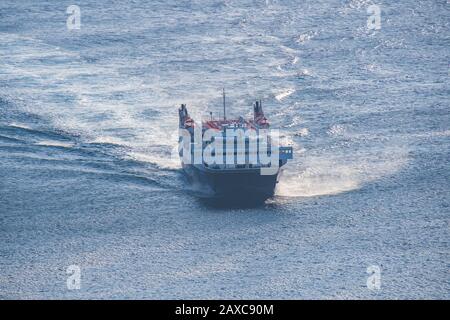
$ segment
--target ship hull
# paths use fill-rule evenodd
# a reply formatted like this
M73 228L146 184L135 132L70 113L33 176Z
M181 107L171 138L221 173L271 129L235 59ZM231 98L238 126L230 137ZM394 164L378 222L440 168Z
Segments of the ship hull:
M222 170L210 169L200 165L183 165L183 169L190 182L204 190L204 196L234 201L241 201L245 200L254 201L264 201L274 195L276 185L281 175L281 167L274 175L260 175L260 169L255 168L237 169L226 169Z

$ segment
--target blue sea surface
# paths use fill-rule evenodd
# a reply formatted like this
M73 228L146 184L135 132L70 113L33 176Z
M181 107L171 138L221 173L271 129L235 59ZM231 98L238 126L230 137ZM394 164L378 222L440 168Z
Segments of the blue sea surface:
M75 1L0 1L0 299L94 299L205 299L209 298L252 299L450 299L450 4L444 0L407 1L329 0L300 1L288 0ZM267 118L295 148L294 160L288 163L274 198L256 207L215 207L202 201L184 179L177 154L179 104L184 103L197 121L206 115L221 116L221 88L226 87L229 117L252 116L252 100L262 99ZM67 8L74 3L80 7L81 29L67 29ZM381 8L381 29L368 29L368 9L373 3ZM80 289L68 288L68 266L80 267ZM373 267L379 268L380 287L370 287Z

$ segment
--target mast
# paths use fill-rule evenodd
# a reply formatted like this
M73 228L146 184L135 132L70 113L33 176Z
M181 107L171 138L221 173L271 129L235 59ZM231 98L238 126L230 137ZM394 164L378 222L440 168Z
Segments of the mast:
M226 119L226 109L225 94L225 90L223 87L223 117L225 121Z

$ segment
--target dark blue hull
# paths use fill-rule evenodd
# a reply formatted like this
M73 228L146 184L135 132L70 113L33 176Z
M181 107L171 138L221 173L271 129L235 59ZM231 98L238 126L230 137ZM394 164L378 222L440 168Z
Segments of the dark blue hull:
M241 169L225 169L221 170L215 169L210 169L200 165L183 165L183 168L190 182L202 189L203 193L209 197L234 200L250 200L263 201L273 196L275 191L275 188L281 173L281 167L275 175L260 175L260 169L255 168Z

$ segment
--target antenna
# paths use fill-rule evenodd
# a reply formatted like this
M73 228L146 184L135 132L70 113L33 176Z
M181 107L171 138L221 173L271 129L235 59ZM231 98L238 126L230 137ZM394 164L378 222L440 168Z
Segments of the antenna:
M225 94L225 90L223 87L223 115L225 121L226 119L226 109Z

